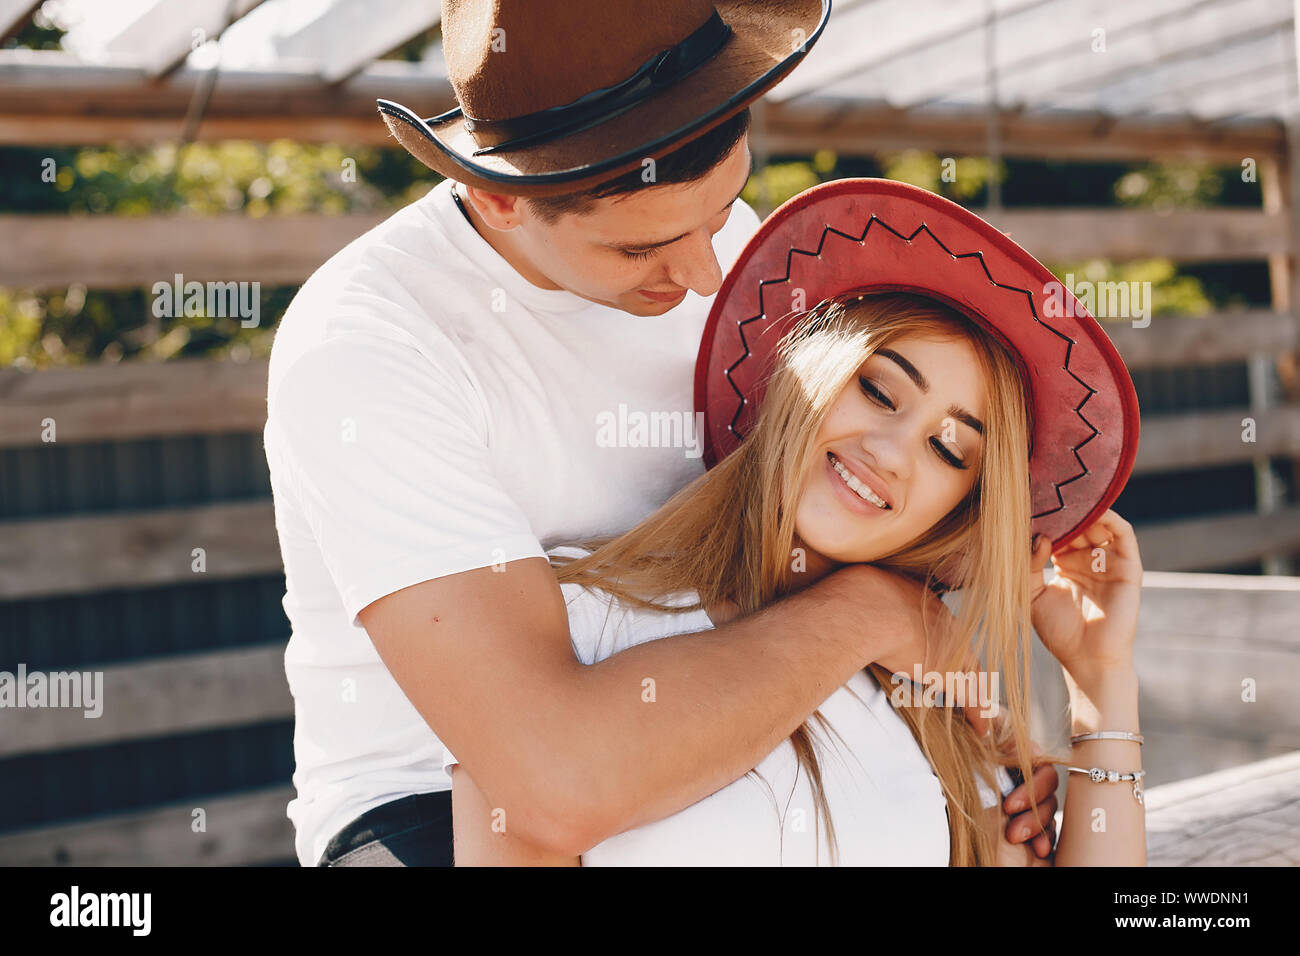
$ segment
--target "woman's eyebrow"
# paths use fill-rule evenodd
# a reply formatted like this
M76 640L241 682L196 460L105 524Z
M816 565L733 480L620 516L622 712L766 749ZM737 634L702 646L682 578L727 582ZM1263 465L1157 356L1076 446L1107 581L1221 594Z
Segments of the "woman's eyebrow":
M890 348L881 348L874 353L889 359L899 366L903 371L923 393L928 393L930 389L929 382L921 372L908 360L903 356ZM984 430L983 422L964 409L954 404L949 407L948 412L951 416L967 425L982 435Z

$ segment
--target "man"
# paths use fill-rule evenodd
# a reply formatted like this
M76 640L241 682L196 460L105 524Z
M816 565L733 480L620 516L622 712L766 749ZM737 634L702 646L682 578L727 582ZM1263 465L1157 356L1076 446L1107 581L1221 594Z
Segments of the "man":
M692 415L692 368L712 295L759 220L738 196L750 173L747 104L789 72L824 28L830 3L662 1L652 8L587 0L541 5L527 0L447 0L443 7L443 51L460 108L427 121L388 100L379 105L398 141L448 180L337 254L306 283L282 320L271 356L265 441L287 582L284 604L294 630L284 659L296 710L293 821L302 865L450 865L450 780L439 767L445 743L505 815L512 835L574 856L615 832L674 813L749 771L854 672L873 660L907 673L923 662L920 588L872 568L851 567L767 610L704 633L651 642L586 668L573 657L563 601L543 548L631 527L702 471L698 434L675 447L597 441L597 421L621 411ZM1054 808L1055 771L1034 778L1045 821ZM646 676L660 688L653 706L641 700Z

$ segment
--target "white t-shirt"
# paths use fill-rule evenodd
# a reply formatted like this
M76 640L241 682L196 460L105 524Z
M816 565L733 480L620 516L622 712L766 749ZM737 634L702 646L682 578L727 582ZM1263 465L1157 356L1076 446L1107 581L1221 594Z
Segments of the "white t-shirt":
M904 721L890 705L887 693L864 671L859 671L818 708L836 733L828 734L814 722L813 737L842 865L885 866L947 866L950 857L946 803L940 783ZM582 866L796 866L831 865L830 846L822 825L815 825L814 793L788 739L756 766L760 778L745 776L672 816L613 836L581 855ZM588 665L640 643L713 627L704 610L676 614L629 606L607 592L589 590L577 584L562 584L575 654ZM698 602L696 592L684 592L662 602L677 607ZM986 807L999 799L980 781ZM583 555L582 549L557 547L549 553ZM442 762L447 770L458 761L447 749ZM1009 792L1010 778L999 774L1003 789Z
M388 673L356 616L361 609L391 592L441 576L533 556L552 544L627 530L704 471L692 393L693 367L711 299L688 292L681 304L659 317L640 317L529 283L478 234L453 202L448 180L332 256L300 289L277 330L270 360L265 444L286 581L283 604L292 628L284 665L295 704L295 799L288 804L300 863L314 866L333 834L368 809L407 795L449 789L440 743ZM760 220L742 200L713 241L722 269L729 269Z

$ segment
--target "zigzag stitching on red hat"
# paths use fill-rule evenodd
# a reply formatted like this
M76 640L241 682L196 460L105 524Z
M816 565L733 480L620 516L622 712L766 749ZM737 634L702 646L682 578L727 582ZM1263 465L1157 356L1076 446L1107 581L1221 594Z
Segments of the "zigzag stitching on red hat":
M744 440L736 426L747 400L732 378L731 373L752 354L745 333L744 326L765 316L767 311L763 305L763 286L790 282L792 256L797 253L812 256L819 256L829 234L833 233L853 242L863 242L875 222L899 239L909 242L924 231L938 246L955 259L972 258L977 259L986 276L994 286L1025 295L1034 321L1066 342L1066 358L1063 370L1086 390L1087 394L1073 410L1089 429L1092 434L1070 449L1081 469L1079 474L1053 484L1058 506L1030 516L1035 519L1053 514L1063 509L1065 505L1060 488L1082 478L1090 472L1077 452L1101 433L1082 412L1083 407L1097 391L1077 376L1069 367L1073 347L1075 341L1046 322L1038 315L1033 298L1029 291L998 282L991 274L981 252L955 254L923 223L910 235L905 235L872 214L861 236L855 237L828 225L824 229L817 248L814 252L793 248L787 252L785 276L775 279L759 280L760 314L736 324L746 352L724 371L724 376L739 399L737 410L727 427L738 440Z

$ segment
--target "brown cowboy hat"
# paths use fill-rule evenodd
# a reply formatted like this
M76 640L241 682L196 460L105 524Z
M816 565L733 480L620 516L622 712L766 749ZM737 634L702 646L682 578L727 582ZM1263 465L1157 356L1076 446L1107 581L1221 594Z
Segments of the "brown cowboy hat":
M635 3L604 0L442 0L442 35L448 74L459 107L426 120L405 106L383 99L376 101L390 131L411 154L442 175L472 186L510 195L543 196L583 191L640 166L700 136L736 114L787 75L819 37L830 14L831 0L639 0Z

